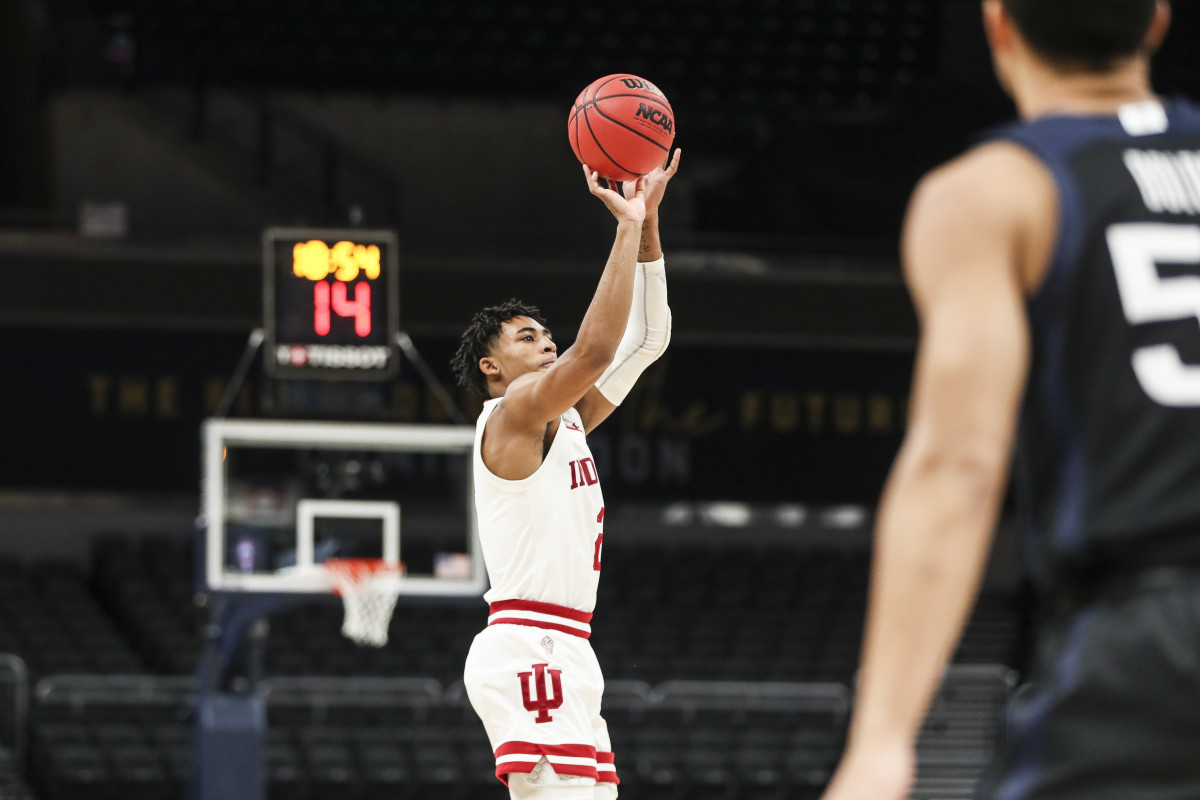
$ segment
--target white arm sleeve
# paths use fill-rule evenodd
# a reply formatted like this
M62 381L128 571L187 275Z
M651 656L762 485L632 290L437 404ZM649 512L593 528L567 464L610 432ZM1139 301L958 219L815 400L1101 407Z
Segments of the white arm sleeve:
M665 352L670 341L672 322L668 303L664 258L651 262L638 262L634 283L632 304L626 330L612 362L595 384L604 397L615 405L619 405L627 395L642 372Z

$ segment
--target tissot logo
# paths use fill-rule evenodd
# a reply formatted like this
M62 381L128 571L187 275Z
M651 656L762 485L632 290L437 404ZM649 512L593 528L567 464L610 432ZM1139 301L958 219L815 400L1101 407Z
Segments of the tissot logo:
M276 365L283 367L298 367L355 370L379 370L387 367L390 359L390 349L384 346L290 345L281 344L275 348Z
M639 107L635 115L637 117L643 118L656 125L662 128L667 132L671 132L673 128L673 121L670 116L661 110L643 103L639 103Z

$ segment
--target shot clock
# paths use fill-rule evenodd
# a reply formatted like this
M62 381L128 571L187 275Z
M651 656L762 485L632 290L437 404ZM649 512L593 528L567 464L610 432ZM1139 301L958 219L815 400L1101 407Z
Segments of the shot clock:
M264 363L268 375L278 378L302 378L380 380L394 376L398 362L398 261L396 236L390 231L272 228L264 231L264 316L265 340Z

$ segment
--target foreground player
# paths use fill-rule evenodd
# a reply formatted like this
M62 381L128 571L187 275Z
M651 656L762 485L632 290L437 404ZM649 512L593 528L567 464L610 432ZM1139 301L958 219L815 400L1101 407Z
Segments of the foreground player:
M573 345L560 355L536 308L513 301L476 313L452 362L460 383L488 397L478 420L473 465L478 528L491 587L484 598L490 603L489 625L473 640L463 675L471 703L482 720L496 755L496 775L508 785L512 798L552 798L556 800L598 800L616 797L618 780L606 724L600 714L603 677L588 639L601 565L604 507L595 465L585 438L624 398L642 371L666 350L672 325L658 229L658 205L681 157L678 150L668 165L625 188L625 196L598 184L596 175L585 170L591 192L602 199L617 220L616 241Z
M1024 119L929 175L913 194L902 247L906 273L922 324L910 428L881 500L858 695L846 751L825 800L900 800L907 797L915 775L914 741L974 599L994 529L1014 440L1020 444L1016 476L1030 571L1041 588L1041 624L1031 681L1012 708L1007 749L979 796L1007 800L1162 800L1200 796L1200 309L1200 109L1184 102L1162 103L1149 89L1149 59L1168 29L1169 7L1154 0L984 0L983 13L998 76Z

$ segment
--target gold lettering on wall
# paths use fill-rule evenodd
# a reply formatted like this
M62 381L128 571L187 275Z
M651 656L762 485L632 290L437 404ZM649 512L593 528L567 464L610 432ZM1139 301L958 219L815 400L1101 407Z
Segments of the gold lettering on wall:
M111 388L111 376L100 374L91 374L84 377L89 399L89 406L92 416L103 417L107 415L109 406L109 392Z
M180 411L179 405L180 383L179 379L173 376L162 376L155 383L155 411L157 416L164 419L175 419L179 417Z
M776 390L768 392L750 388L739 395L737 419L740 429L745 432L812 435L833 434L840 436L875 435L893 435L902 431L908 397L877 392Z
M823 431L825 426L825 410L827 397L824 393L812 392L808 392L805 397L808 410L809 432L814 433L819 433Z
M221 377L208 377L203 384L203 407L205 416L210 416L218 410L228 383L228 379ZM253 408L252 394L248 385L242 385L237 392L228 414L234 416L248 416Z
M794 433L798 426L800 417L799 406L799 398L795 392L772 392L770 405L771 411L770 417L773 430L780 433Z
M146 378L138 376L133 377L123 376L117 380L117 415L121 417L145 417L149 415L150 406L149 399L149 384Z
M879 394L873 394L868 397L867 426L868 431L872 433L891 433L894 429L894 413L892 399L885 395Z
M833 414L835 430L840 434L847 435L858 433L862 428L862 404L861 397L857 395L839 393L834 396L833 407Z
M747 391L742 394L740 402L740 424L743 429L749 429L753 428L761 417L762 411L762 393L757 391Z

